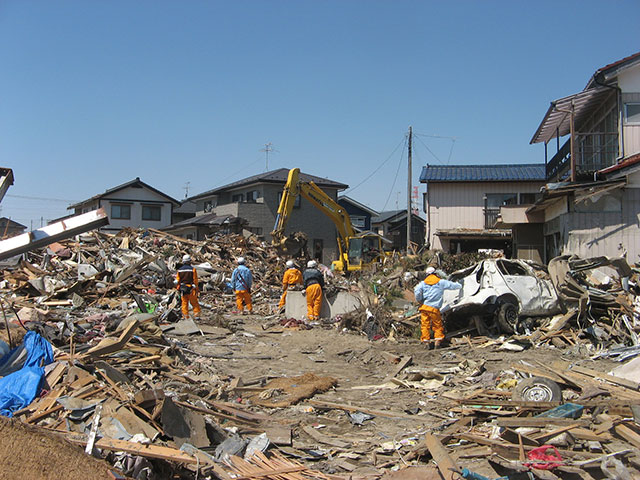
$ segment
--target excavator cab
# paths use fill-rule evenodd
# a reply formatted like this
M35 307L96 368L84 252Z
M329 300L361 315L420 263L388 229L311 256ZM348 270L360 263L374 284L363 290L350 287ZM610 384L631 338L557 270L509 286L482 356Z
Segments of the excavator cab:
M347 238L347 270L359 270L372 264L377 262L380 258L382 253L382 246L380 237L372 234L365 234L360 236Z

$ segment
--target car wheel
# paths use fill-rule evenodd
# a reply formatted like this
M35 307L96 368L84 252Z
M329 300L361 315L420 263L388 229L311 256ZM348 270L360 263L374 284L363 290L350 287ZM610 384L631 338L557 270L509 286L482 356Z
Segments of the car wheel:
M531 377L520 381L515 388L512 395L512 399L516 401L539 402L553 402L562 400L562 393L561 389L557 383L545 377Z
M510 303L506 303L501 305L498 311L498 323L500 327L504 333L517 333L518 315L518 309L514 304Z

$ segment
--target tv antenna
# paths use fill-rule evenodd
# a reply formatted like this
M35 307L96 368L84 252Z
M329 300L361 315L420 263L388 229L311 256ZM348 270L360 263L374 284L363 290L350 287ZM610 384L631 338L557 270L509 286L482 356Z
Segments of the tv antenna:
M265 152L266 161L265 166L265 171L268 171L269 167L268 168L269 153L273 152L274 153L278 152L277 150L273 148L273 144L270 142L268 142L263 149L260 149L261 152Z
M189 191L189 187L191 182L187 181L189 182L186 182L184 187L182 188L185 190L185 194L184 198L187 199L188 197Z

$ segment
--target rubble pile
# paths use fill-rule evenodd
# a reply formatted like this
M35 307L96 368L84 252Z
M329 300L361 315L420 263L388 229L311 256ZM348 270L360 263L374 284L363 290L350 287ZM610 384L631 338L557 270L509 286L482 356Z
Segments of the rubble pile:
M327 296L346 291L359 299L360 308L317 322L289 319L277 311L284 260L276 250L253 237L219 236L200 243L153 230L125 231L116 235L94 232L35 251L2 269L0 304L5 328L0 328L0 413L14 418L0 426L6 432L17 423L51 434L109 462L90 466L115 478L121 474L134 478L297 479L485 478L636 478L640 463L640 379L637 366L640 304L636 269L619 260L560 257L549 264L549 274L563 311L526 320L515 333L488 332L471 316L466 328L453 330L449 324L445 348L430 351L418 342L419 316L411 291L427 264L471 266L483 259L467 255L459 259L442 255L389 259L378 270L345 276L327 271ZM175 268L184 253L190 254L202 285L203 316L199 321L180 320L179 301L174 285ZM254 316L233 315L234 296L225 286L238 256L245 257L254 274Z
M173 236L157 230L136 231L124 229L115 236L96 231L79 237L81 241L66 241L49 245L45 250L28 252L26 260L3 270L2 287L12 293L16 305L33 306L34 302L39 308L65 307L109 309L119 309L123 302L134 302L133 294L143 295L143 300L162 307L166 315L176 313L177 293L174 288L175 271L183 254L189 253L198 272L203 293L202 300L211 311L224 311L232 302L232 295L225 288L238 256L244 256L252 270L255 283L252 294L256 301L257 313L270 314L269 305L281 295L280 279L284 261L272 248L252 237L246 238L240 235L215 236L202 243Z

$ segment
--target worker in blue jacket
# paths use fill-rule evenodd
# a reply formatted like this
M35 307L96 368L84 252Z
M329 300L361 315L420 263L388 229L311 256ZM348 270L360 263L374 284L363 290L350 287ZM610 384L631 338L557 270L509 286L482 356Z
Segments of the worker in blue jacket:
M414 288L414 293L416 301L422 305L418 308L421 314L421 341L431 348L431 329L433 329L434 337L435 341L434 348L439 348L445 336L440 309L443 302L443 294L445 289L461 289L462 285L458 283L442 279L436 275L434 267L428 267L426 271L426 278Z
M244 314L244 307L246 306L248 314L252 313L252 300L251 296L252 278L252 274L249 268L245 264L246 262L244 257L239 257L237 260L238 267L233 271L230 283L233 290L234 290L236 297L237 313L241 313Z

